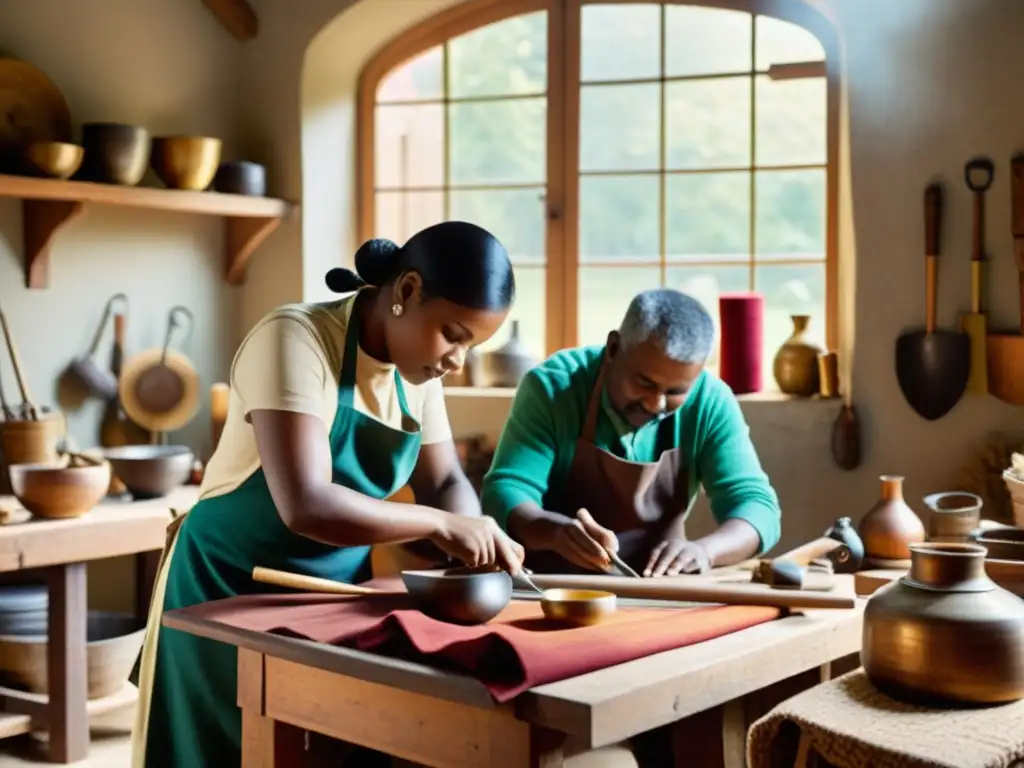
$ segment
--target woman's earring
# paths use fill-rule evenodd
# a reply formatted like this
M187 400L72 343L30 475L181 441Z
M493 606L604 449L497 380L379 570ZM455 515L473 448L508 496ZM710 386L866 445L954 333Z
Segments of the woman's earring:
M391 309L392 313L396 318L402 315L404 310L403 306L397 303L393 304Z

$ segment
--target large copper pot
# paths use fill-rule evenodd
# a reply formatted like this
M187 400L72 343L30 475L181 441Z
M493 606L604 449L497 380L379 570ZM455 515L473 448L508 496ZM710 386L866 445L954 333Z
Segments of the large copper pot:
M899 700L936 706L1004 703L1024 698L1024 601L994 583L985 575L985 549L979 545L951 543L910 544L912 566L908 575L875 592L865 607L861 660L868 677L878 689Z

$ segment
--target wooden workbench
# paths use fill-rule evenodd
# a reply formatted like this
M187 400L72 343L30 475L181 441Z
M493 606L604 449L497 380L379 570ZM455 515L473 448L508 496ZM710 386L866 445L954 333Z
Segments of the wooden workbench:
M354 650L236 628L180 611L167 612L164 625L239 647L238 702L243 711L243 768L301 765L304 729L438 768L561 766L565 755L615 743L661 726L674 724L675 743L685 745L686 765L695 768L743 766L746 726L786 697L829 677L831 664L860 652L863 600L855 609L798 613L717 639L529 690L508 705L496 705L484 687L473 678ZM838 589L852 595L852 577L842 576Z
M66 520L44 520L31 517L12 497L0 497L0 507L15 510L0 528L0 573L39 570L49 584L48 698L0 688L0 738L40 728L48 729L51 762L68 763L85 759L89 748L88 714L99 714L105 707L87 699L86 629L87 605L86 564L90 561L137 554L137 610L144 615L149 600L156 556L163 547L171 509L188 510L195 502L199 493L195 487L181 487L162 499L135 502L105 501L82 517Z

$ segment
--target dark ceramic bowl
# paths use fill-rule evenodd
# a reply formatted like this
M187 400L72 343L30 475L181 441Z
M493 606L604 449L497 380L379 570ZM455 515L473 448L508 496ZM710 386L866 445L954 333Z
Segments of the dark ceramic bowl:
M247 161L222 162L214 179L214 187L218 192L251 196L266 196L266 172L265 167L259 164Z
M46 634L48 622L48 587L44 584L21 584L0 586L0 635L21 635Z
M1024 529L1012 527L987 530L976 538L976 542L987 549L987 558L1002 560L1024 561Z
M125 687L143 643L145 632L145 620L128 614L88 611L86 626L86 655L88 699L93 700L112 695ZM47 637L44 633L0 635L0 676L6 684L25 689L32 693L43 694L47 693Z
M109 462L115 475L119 478L135 499L149 499L162 497L186 483L190 476L194 459L192 451L186 446L166 445L134 445L105 449L102 454Z
M412 571L402 571L401 576L405 587L423 613L439 620L457 624L470 625L484 624L499 614L510 602L513 589L512 578L504 571L464 568Z
M151 140L149 132L143 127L113 123L87 123L82 126L82 144L84 148L83 176L90 181L130 186L135 186L142 180L150 160Z

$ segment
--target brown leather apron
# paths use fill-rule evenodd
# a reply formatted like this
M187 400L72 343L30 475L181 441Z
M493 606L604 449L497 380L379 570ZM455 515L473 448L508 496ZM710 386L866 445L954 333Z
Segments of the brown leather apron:
M658 460L651 463L629 461L595 445L594 440L603 391L604 369L603 364L589 399L584 423L560 498L549 510L574 518L581 507L587 509L597 523L615 532L619 542L619 555L635 570L642 572L651 551L677 516L686 512L689 499L689 475L680 451L675 445L674 419L666 416L659 425L656 443ZM525 564L532 570L543 573L579 573L584 571L552 551L531 552Z

